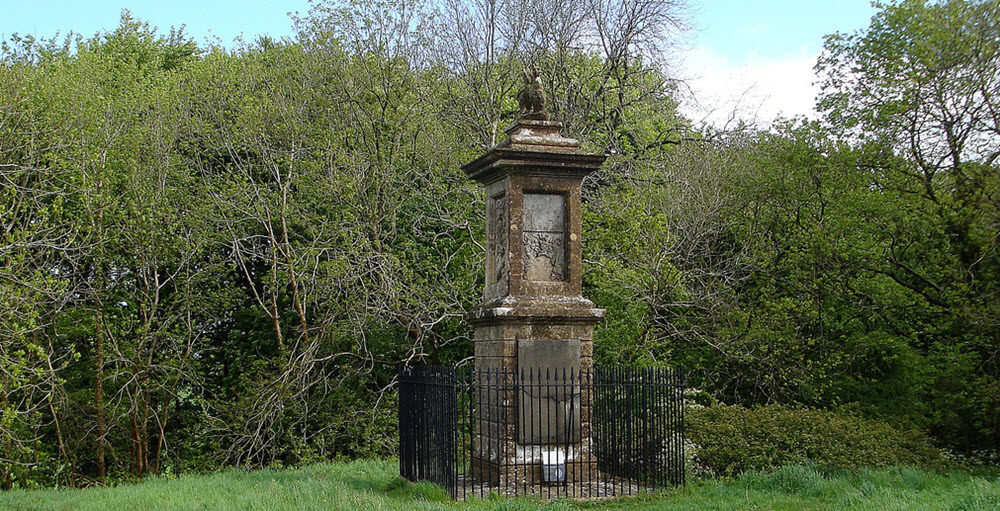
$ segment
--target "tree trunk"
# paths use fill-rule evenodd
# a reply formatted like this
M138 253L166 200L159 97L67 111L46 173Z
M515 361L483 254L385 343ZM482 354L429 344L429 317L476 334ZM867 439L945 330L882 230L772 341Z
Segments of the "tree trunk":
M106 426L104 413L103 396L104 365L103 348L104 327L100 311L98 311L96 350L95 396L94 400L97 423L97 478L99 482L104 483L106 478L106 462L105 458L106 442ZM98 300L98 308L101 304Z

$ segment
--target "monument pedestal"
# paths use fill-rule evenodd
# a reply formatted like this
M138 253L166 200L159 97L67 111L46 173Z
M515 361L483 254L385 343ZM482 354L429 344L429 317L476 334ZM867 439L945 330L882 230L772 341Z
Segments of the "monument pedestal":
M593 363L593 325L604 315L604 310L586 306L584 301L567 308L567 301L555 301L550 306L518 307L494 307L475 311L470 319L475 329L476 373L485 372L489 381L478 398L481 405L476 424L479 449L475 452L474 477L503 487L542 484L552 477L545 478L546 465L558 465L564 479L581 480L577 471L596 474L596 467L590 455L591 410L592 402L590 380Z
M580 152L578 141L559 135L560 124L545 120L522 119L506 131L510 138L463 168L468 175L485 185L487 198L487 268L483 304L467 317L475 330L475 368L478 376L490 381L478 387L473 477L506 487L558 482L560 478L579 481L581 469L597 476L589 446L591 409L590 378L593 361L593 330L605 312L581 295L581 184L584 177L599 168L606 156Z

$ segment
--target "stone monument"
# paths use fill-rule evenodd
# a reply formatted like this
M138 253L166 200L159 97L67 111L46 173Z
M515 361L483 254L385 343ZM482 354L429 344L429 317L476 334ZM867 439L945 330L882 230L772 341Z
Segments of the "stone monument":
M592 363L594 325L605 313L581 295L581 185L584 177L600 168L607 156L582 152L579 141L560 135L561 123L551 121L545 107L545 95L538 71L525 72L525 87L518 96L521 117L505 131L508 138L462 168L468 176L486 186L486 280L482 304L467 316L475 331L475 366L478 374L495 374L507 378L505 390L480 397L472 474L478 479L510 487L541 482L543 462L559 457L566 471L593 470L589 447L591 406L587 380ZM574 388L533 386L531 392L517 382L526 374L530 382L546 372L577 375Z

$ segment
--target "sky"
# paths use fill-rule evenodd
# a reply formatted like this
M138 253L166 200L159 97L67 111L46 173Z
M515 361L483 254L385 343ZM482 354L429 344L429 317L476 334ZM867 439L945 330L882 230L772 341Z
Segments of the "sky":
M689 97L682 106L682 111L696 121L704 120L721 128L732 118L765 125L780 115L786 117L798 116L815 117L814 102L819 89L812 69L822 49L824 36L836 32L850 33L866 28L876 11L867 0L703 0L695 5L686 47L680 51L677 73L688 83L696 101Z
M143 20L160 29L160 33L167 33L171 27L185 26L185 32L199 42L209 38L218 38L222 44L229 47L235 38L241 35L250 42L258 35L268 34L278 38L292 34L292 22L287 13L293 12L308 13L310 6L309 0L0 0L0 36L6 39L14 33L33 35L37 37L51 37L58 31L64 34L70 30L88 37L100 31L109 31L117 28L122 9L128 9L134 18Z
M691 93L682 105L682 111L691 118L721 127L732 118L765 125L777 116L815 116L813 105L817 89L812 68L822 48L823 36L834 32L852 32L866 27L875 11L866 0L690 0L692 5L689 31L675 58L675 71L689 85ZM147 21L165 34L171 27L185 26L185 32L199 42L210 40L229 46L240 36L250 42L263 33L278 38L291 35L293 25L288 13L308 13L311 3L304 0L0 0L0 38L5 40L15 33L40 37L50 37L70 30L88 36L117 27L122 9L129 9L134 17Z

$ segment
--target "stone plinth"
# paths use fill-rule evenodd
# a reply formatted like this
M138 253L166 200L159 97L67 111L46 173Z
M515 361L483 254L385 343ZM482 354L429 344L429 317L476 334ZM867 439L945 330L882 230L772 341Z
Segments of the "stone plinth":
M578 141L559 134L561 124L544 120L521 119L506 131L509 138L463 168L469 176L485 185L487 205L487 269L482 305L467 317L475 330L476 371L498 371L515 379L538 370L588 375L592 365L594 325L605 313L582 296L581 217L581 184L584 177L599 168L606 156L580 152ZM542 460L559 448L569 470L592 470L590 454L590 397L587 385L538 387L528 392L511 380L510 385L481 399L477 421L479 445L474 471L481 477L516 484L529 483L540 477Z

